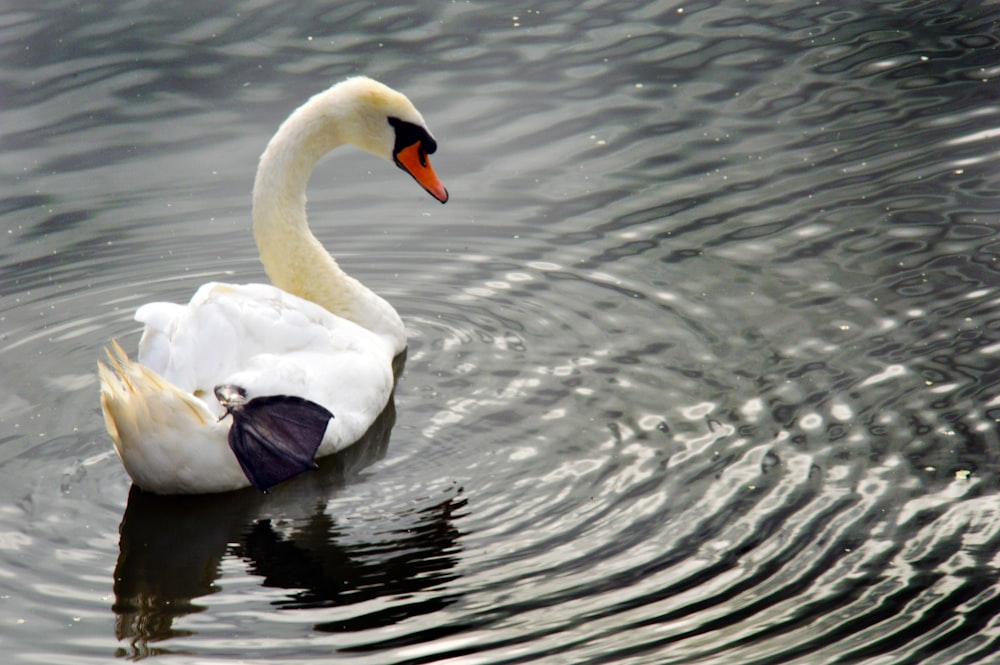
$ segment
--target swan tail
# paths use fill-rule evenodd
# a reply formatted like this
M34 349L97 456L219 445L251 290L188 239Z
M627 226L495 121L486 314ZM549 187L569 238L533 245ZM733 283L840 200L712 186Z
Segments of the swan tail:
M135 483L144 489L160 493L184 492L218 484L224 489L246 486L247 482L228 447L225 436L226 428L218 423L216 417L201 400L179 388L148 367L132 360L118 343L114 339L106 350L106 362L98 362L101 406L107 431L124 466ZM215 473L211 480L200 477L204 469L213 469Z
M144 423L155 423L182 417L190 418L192 424L205 426L209 424L207 408L196 398L184 392L144 365L132 361L118 342L112 339L111 347L104 349L110 366L98 361L98 371L101 387L101 404L107 430L118 448L124 443L123 433L141 432ZM177 406L186 407L178 411Z

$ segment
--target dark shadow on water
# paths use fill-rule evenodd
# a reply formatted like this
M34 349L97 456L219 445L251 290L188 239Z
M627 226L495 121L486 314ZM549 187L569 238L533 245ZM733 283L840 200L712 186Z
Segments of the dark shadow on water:
M407 597L406 601L378 611L314 625L312 629L324 632L348 632L388 626L410 617L431 613L456 601L454 594L421 596L420 592L454 581L460 533L452 523L453 513L465 506L465 499L451 498L394 521L395 527L376 533L370 541L344 543L344 533L330 514L319 511L289 534L283 534L274 528L270 520L259 520L232 549L232 553L247 561L252 573L263 576L263 587L295 589L287 598L274 603L279 609L310 609L350 605L384 596Z
M197 631L175 628L175 620L207 609L195 601L216 591L223 558L236 557L246 562L251 573L263 576L262 586L290 589L286 598L272 602L277 608L287 610L348 605L382 596L412 594L453 581L460 533L452 523L453 513L466 503L459 495L431 507L401 506L397 513L386 515L384 524L367 525L363 535L337 523L336 516L327 513L329 499L349 484L366 467L385 456L396 415L393 399L361 440L340 453L319 460L320 470L306 473L276 487L267 496L249 489L216 495L194 496L158 496L132 486L120 528L120 551L114 578L115 635L121 643L116 656L137 659L160 654L185 652L182 644L168 645L169 641L194 635ZM438 592L422 599L418 594L371 615L345 615L344 620L312 627L321 631L351 631L387 625L441 608L454 600Z

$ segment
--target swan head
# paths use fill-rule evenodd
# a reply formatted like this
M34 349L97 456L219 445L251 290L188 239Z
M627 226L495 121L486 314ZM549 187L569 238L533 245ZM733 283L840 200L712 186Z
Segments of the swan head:
M360 76L350 78L315 96L307 105L327 118L336 120L340 140L394 163L409 174L430 194L443 204L448 200L448 193L431 166L428 156L436 151L437 144L420 113L403 94L373 79Z

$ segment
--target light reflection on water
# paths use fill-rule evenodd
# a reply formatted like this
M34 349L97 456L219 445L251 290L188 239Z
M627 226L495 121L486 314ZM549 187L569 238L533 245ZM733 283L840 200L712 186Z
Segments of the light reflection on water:
M996 8L989 4L871 3L862 10L814 3L557 3L531 10L458 3L388 9L353 3L171 8L126 2L42 11L28 4L5 13L1 28L4 178L0 180L0 475L0 637L16 662L94 662L172 654L179 662L328 659L335 652L362 662L764 663L986 661L998 651L997 611L998 301ZM454 197L436 208L389 166L341 154L320 168L310 187L311 214L318 234L350 272L394 302L407 323L411 343L393 406L367 441L264 498L250 492L177 501L132 491L101 425L93 367L108 338L136 344L135 306L152 299L185 300L204 280L262 280L247 222L255 158L281 118L315 90L358 70L382 79L413 97L441 143L435 164Z

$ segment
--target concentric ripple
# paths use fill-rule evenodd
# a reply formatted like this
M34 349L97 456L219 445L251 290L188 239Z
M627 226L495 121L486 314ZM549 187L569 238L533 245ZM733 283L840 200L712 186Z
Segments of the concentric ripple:
M1000 290L997 8L992 4L739 2L550 3L537 8L431 3L392 8L363 3L159 7L139 3L11 9L0 18L3 171L0 190L0 637L15 663L105 663L110 658L180 662L530 663L991 663L1000 651L998 464L1000 460ZM93 367L110 338L136 347L135 307L152 299L184 300L205 280L262 281L248 220L254 161L281 118L318 87L361 70L409 93L441 143L433 163L453 196L442 208L389 165L345 151L320 167L310 186L310 215L317 234L349 272L395 303L410 339L392 402L362 442L264 497L252 491L209 497L155 497L131 488L103 430Z

